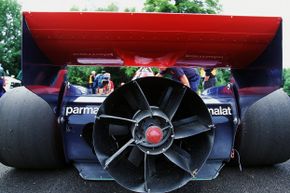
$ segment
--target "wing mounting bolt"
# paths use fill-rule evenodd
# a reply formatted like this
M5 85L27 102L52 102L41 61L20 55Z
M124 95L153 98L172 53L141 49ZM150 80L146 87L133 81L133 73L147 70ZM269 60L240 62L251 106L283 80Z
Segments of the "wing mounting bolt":
M64 124L66 120L63 116L59 116L57 120L58 124Z
M197 176L198 170L199 169L195 169L192 173L192 177L195 178Z
M233 122L236 126L237 125L240 123L240 120L237 118L234 118Z
M216 128L214 124L210 125L207 126L211 129L212 129Z

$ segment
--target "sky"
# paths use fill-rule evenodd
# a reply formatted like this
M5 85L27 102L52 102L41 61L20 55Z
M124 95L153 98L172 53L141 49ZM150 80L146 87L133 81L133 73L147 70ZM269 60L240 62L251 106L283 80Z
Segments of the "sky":
M241 15L264 16L281 16L283 19L283 61L284 67L290 67L290 0L219 0L223 8L222 14L229 15ZM130 8L135 7L137 11L141 11L143 6L144 0L79 0L20 0L19 1L22 6L23 11L67 11L74 5L80 8L88 8L88 7L92 9L100 7L105 7L112 3L116 4L120 10L124 10L126 8Z
M112 3L116 4L119 8L120 10L124 10L125 8L129 8L134 7L138 10L141 11L144 3L144 0L18 0L22 6L23 10L32 11L68 11L71 7L75 5L79 7L80 9L85 8L89 8L93 10L95 8L101 7L105 7L110 4Z

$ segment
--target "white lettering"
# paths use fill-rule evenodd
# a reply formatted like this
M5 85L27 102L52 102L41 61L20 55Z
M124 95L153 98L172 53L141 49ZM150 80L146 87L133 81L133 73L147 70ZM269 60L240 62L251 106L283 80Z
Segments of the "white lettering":
M224 108L221 106L220 106L216 108L208 108L209 113L214 116L227 115L232 115L232 111L231 113L232 109L230 107Z
M79 111L80 108L76 107L72 108L74 109L72 114L80 114Z
M66 107L65 111L65 115L67 116L72 114L75 115L90 114L94 114L94 115L98 113L99 107Z
M65 112L67 113L65 113L66 115L66 116L72 113L73 112L73 108L71 107L67 107Z

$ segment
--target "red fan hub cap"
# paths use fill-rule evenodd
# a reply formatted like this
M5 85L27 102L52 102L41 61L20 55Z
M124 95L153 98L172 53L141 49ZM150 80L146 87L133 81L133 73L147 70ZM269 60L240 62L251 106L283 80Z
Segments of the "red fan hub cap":
M152 144L156 144L160 143L163 138L163 133L161 129L162 128L160 128L156 126L153 126L149 127L146 131L146 138L147 142Z

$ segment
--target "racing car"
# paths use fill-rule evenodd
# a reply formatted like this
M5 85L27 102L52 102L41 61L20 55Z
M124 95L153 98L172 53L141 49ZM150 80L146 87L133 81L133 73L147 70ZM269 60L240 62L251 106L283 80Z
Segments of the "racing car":
M169 192L181 187L191 181L215 179L225 164L235 156L241 166L274 165L290 159L290 98L281 88L282 82L282 19L278 17L261 17L184 14L138 13L24 12L22 28L22 55L23 87L14 89L0 98L0 163L16 168L37 169L58 168L72 163L84 180L114 180L126 189L137 192ZM160 77L147 77L134 79L117 89L108 96L82 95L69 91L66 70L66 65L126 67L185 67L230 68L233 81L224 86L215 87L200 95L178 82Z

